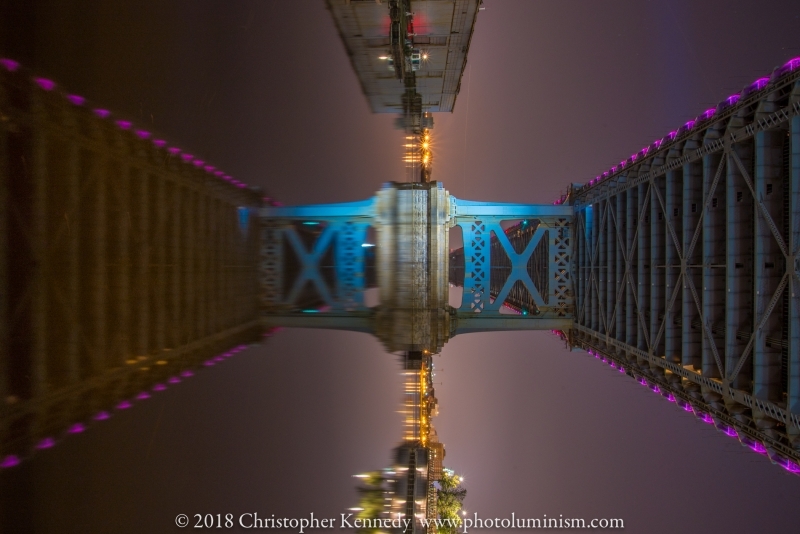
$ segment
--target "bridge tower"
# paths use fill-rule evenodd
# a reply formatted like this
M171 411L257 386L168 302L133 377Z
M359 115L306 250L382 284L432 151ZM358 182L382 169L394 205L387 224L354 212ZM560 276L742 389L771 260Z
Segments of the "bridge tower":
M262 295L266 325L331 328L373 332L390 351L439 351L447 340L459 333L499 330L568 328L572 324L573 301L570 269L572 208L568 206L488 203L460 200L450 195L440 182L388 184L372 199L353 203L288 207L266 207L261 210L262 237L261 256ZM456 309L448 304L450 275L449 230L457 225L462 229L467 250L461 272L466 281L462 305ZM377 237L375 257L380 303L368 308L358 295L368 277L364 256L366 227L373 226ZM489 242L492 235L505 239L501 221L529 220L533 229L524 248L518 252L506 238L501 248L492 252ZM531 316L501 313L503 302L519 283L531 297ZM490 267L493 255L506 257L508 272L492 275ZM535 281L527 267L536 249L539 253ZM496 293L489 291L491 277L502 282ZM300 275L289 279L293 264L298 263ZM307 234L305 241L299 235L308 227L321 229ZM323 272L331 273L326 281Z

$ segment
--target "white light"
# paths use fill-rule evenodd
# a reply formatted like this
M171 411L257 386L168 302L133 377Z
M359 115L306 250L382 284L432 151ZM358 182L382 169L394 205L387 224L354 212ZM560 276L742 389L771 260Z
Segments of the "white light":
M368 243L364 243L361 245L363 248L374 247L377 245Z

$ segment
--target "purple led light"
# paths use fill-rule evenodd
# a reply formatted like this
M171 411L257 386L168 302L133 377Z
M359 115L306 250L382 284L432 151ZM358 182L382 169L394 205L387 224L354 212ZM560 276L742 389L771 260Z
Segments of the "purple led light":
M0 468L4 469L14 467L20 464L20 459L15 455L7 455L0 463Z
M169 149L168 147L168 152L173 155L175 155L181 152L182 151L178 148L176 147L170 147Z
M223 172L218 170L214 172L214 174L215 176L220 177L223 175Z
M135 132L138 137L142 139L148 139L151 135L151 133L147 131L143 130L138 130Z
M690 120L686 122L684 126L685 126L687 130L691 130L694 126L696 121L694 120Z
M784 68L790 71L793 71L799 67L800 67L800 57L799 57L789 60L788 62L784 64ZM1 63L4 60L0 60Z
M204 161L199 159L195 159L192 163L197 167L201 167L205 162Z
M86 430L86 427L81 423L76 423L69 427L68 432L72 434L82 433L82 432Z
M165 385L159 383L153 386L152 390L156 392L160 392L165 390L167 389Z
M131 408L132 405L130 401L125 400L125 401L120 402L116 407L117 409L122 410Z
M726 102L730 105L734 105L741 98L740 94L736 94L729 96L726 100Z
M777 463L786 470L792 473L800 473L800 467L795 463L787 458L777 457L775 462Z
M19 68L20 64L13 60L6 58L0 58L0 63L4 68L10 72L15 72Z
M105 411L101 411L94 416L95 421L102 421L106 420L110 418L110 414L109 413Z
M55 440L51 437L47 437L43 439L36 445L37 450L38 449L45 449L52 448L55 444Z
M706 423L710 424L714 422L712 417L708 414L704 412L696 412L697 417L699 418Z
M153 140L153 145L157 147L158 148L162 148L166 145L166 141L165 140L157 139L155 140Z
M670 402L676 402L676 400L673 394L669 393L667 396L667 400Z
M186 153L185 153L181 155L181 157L182 159L187 162L193 159L194 157L193 155Z
M707 120L711 118L716 112L716 108L709 108L701 116L703 120Z
M749 86L748 85L748 90L753 91L759 91L765 87L769 83L769 78L764 77L756 80Z
M667 136L667 137L669 140L673 140L676 136L677 135L677 131L671 131Z
M655 140L653 144L657 150L661 145L663 141L661 140L663 139L657 139L659 140Z
M136 400L145 400L150 398L151 397L150 394L144 391L143 391L136 396Z
M168 379L168 383L171 384L177 384L181 382L180 378L176 377L172 377Z
M85 98L81 96L77 95L67 95L66 97L68 101L74 105L78 106L82 106L85 102Z
M738 438L738 434L736 430L732 427L724 427L726 428L722 431L730 437L734 437Z
M129 130L132 125L133 124L129 121L119 120L120 121L116 121L116 125L120 128L124 130Z
M208 367L216 365L214 364L216 363L212 360L207 360L203 365Z
M41 88L46 91L52 91L56 86L55 82L51 80L43 78L33 78L33 81Z
M106 118L110 116L110 111L103 109L95 109L93 111L95 115L101 118Z
M181 376L185 378L191 377L194 375L193 371L189 370L184 370L186 371L181 372Z
M246 188L247 186L247 184L243 183L236 183L237 187L242 188Z
M621 373L625 373L625 371L624 367L620 366L619 368L619 372Z
M221 362L225 359L221 356L218 356L213 359L216 362Z
M683 407L684 410L688 412L693 412L693 409L691 405L689 404L685 404Z
M204 168L205 171L208 172L213 172L215 169L216 168L210 165L206 165Z

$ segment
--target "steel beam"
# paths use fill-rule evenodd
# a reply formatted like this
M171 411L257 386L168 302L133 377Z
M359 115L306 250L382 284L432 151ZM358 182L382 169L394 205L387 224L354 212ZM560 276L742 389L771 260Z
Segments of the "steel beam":
M752 195L748 193L747 181L753 173L753 144L749 140L742 143L733 144L729 150L726 178L726 239L725 350L725 374L727 379L731 380L735 388L749 391L752 377L752 362L740 369L734 378L733 374L740 358L744 355L748 341L741 332L753 332L753 297L752 292L753 282L753 219L755 215L755 207ZM737 157L742 163L741 168L736 161Z
M783 320L783 306L778 306L770 312L770 301L783 296L777 292L786 285L782 283L785 273L785 258L780 246L773 237L770 227L755 206L753 216L755 220L754 275L754 297L752 314L757 325L753 332L752 352L753 364L753 396L774 402L783 401L783 390L781 376L781 365L782 347L778 344L768 343L767 338L781 339ZM781 174L784 139L787 132L780 130L758 132L755 136L755 150L754 203L759 204L779 227L783 228L783 199L789 192L784 192Z
M785 267L786 271L792 273L789 288L789 297L787 308L787 345L788 367L787 406L792 413L800 413L800 116L796 116L792 118L790 133L791 137L788 185L789 209L787 214L789 219L789 240L791 256L786 258Z

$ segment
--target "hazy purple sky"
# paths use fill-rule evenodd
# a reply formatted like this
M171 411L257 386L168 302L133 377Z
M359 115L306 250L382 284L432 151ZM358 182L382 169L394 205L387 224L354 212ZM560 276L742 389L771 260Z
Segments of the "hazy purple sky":
M323 1L99 0L38 2L0 1L0 55L10 55L45 76L157 132L243 181L262 186L286 203L345 201L371 196L384 181L403 180L401 134L392 129L393 116L371 116ZM173 532L177 513L336 514L355 503L352 474L386 466L401 429L398 413L401 385L396 361L369 335L295 330L283 332L261 348L253 349L41 454L15 472L10 491L29 491L38 532ZM478 20L455 113L436 116L434 176L458 197L483 200L549 202L571 182L585 182L800 52L800 4L795 1L572 1L488 0ZM436 366L441 412L435 423L448 451L445 463L466 475L468 510L486 516L620 517L629 533L790 532L797 528L800 481L596 360L565 350L557 339L545 333L501 333L457 338L447 344Z

